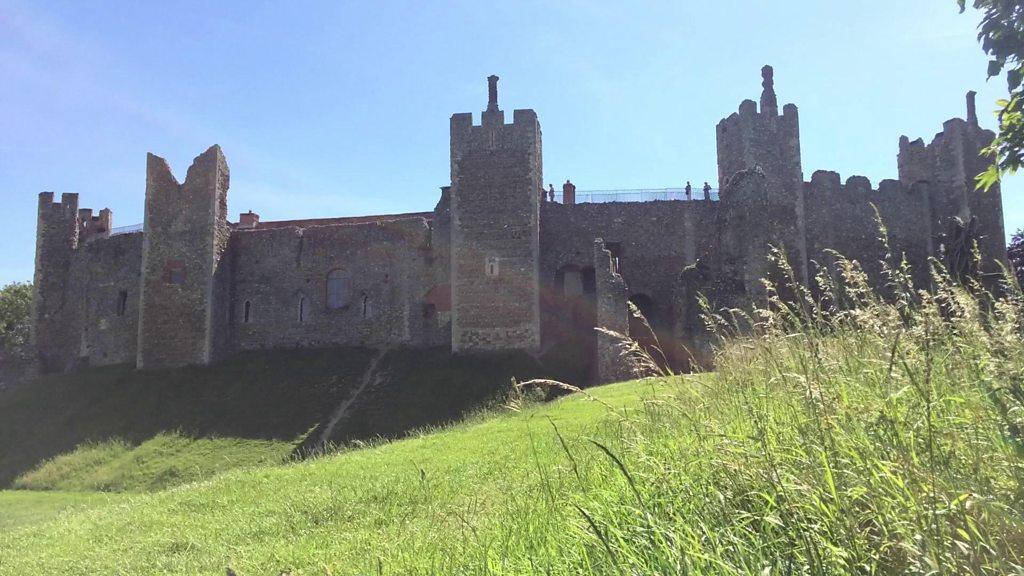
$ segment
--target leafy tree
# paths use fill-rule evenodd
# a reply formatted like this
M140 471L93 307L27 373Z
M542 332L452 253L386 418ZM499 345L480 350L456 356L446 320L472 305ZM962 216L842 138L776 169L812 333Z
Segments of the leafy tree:
M16 355L20 356L26 354L29 340L32 303L32 284L15 282L0 288L0 355Z
M1012 235L1007 250L1008 256L1018 282L1024 287L1024 229L1018 228Z
M994 157L994 163L984 172L977 177L978 187L986 190L999 181L1001 175L1015 172L1024 165L1024 91L1021 84L1024 79L1024 3L1020 0L973 0L973 7L984 13L979 28L978 38L985 53L989 56L988 78L996 77L1005 73L1009 92L1008 98L998 101L999 134L985 153ZM966 7L966 0L957 0L962 14Z

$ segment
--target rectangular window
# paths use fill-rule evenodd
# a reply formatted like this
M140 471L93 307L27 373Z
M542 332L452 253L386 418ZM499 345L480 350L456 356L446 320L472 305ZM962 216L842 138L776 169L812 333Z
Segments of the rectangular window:
M605 242L605 249L611 253L614 267L617 272L620 268L620 262L623 255L622 242Z
M124 316L126 312L127 299L128 295L127 290L119 290L118 297L116 303L116 308L115 308L117 316Z
M485 261L485 272L487 276L492 277L496 277L500 274L499 263L499 258L495 256L488 256Z
M186 277L186 272L184 263L180 261L175 261L167 261L164 268L164 274L166 283L174 285L180 285L185 283Z

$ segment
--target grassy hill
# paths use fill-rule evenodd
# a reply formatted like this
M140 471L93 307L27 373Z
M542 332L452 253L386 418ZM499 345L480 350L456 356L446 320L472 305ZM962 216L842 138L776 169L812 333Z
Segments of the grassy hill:
M75 503L75 494L55 493L66 501L21 505L21 519L0 535L0 574L225 574L435 574L1014 574L1024 572L1024 321L1024 294L993 300L945 284L933 295L915 293L882 300L859 288L853 272L825 299L802 298L792 307L775 300L757 315L758 324L728 335L714 374L615 384L539 405L515 399L446 428L423 430L400 439L286 464L257 463L172 488ZM105 446L86 459L115 462L126 455L116 446ZM0 505L35 500L37 491L5 493ZM94 473L84 463L61 476L71 481ZM742 315L716 319L725 327Z

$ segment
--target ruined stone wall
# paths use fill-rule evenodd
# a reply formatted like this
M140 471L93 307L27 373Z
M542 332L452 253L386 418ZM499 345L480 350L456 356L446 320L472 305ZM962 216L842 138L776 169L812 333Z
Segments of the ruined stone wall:
M54 203L52 191L39 194L34 282L32 337L40 370L45 371L63 371L73 366L76 356L79 325L74 295L69 293L70 270L73 254L78 245L78 194L63 193L60 203Z
M900 138L899 179L907 187L919 182L928 182L931 193L931 221L937 244L946 243L955 230L957 219L966 225L974 219L975 235L983 260L982 271L992 275L999 274L998 262L1005 262L1006 247L1000 187L996 185L987 191L977 191L974 177L985 170L991 159L981 155L981 150L991 143L995 133L978 127L973 98L968 97L968 120L956 118L943 123L943 130L926 146L921 138L911 142L907 137Z
M887 253L881 239L881 231L876 219L880 217L885 226L893 264L898 264L903 257L913 266L913 273L919 286L926 286L928 279L927 258L933 254L930 193L928 184L923 182L908 187L896 180L883 180L875 190L867 178L854 175L841 185L839 173L818 170L805 185L807 214L807 241L809 257L820 264L832 263L832 258L825 250L833 250L849 258L858 260L874 284L881 286L885 280L881 275L881 263Z
M139 299L142 252L142 233L131 233L91 241L81 245L74 254L71 269L70 292L75 295L74 304L78 309L77 315L80 320L78 324L76 357L80 363L94 365L135 363L137 355Z
M451 121L453 179L451 193L452 232L451 236L452 346L455 351L537 350L540 346L539 271L539 192L542 185L541 134L536 115L532 110L515 110L513 124L506 124L496 104L484 114L482 126L474 126L470 114L455 114Z
M542 294L558 294L563 291L559 271L571 267L582 269L595 268L594 255L594 239L602 238L606 246L613 246L619 272L628 285L631 295L645 294L655 304L657 314L664 323L671 324L673 286L682 269L695 262L698 257L713 252L717 241L717 223L718 203L706 201L657 201L653 202L575 204L542 203L540 220Z
M214 341L218 323L227 321L225 317L214 315L215 280L230 233L226 221L226 207L229 178L227 164L219 147L213 146L194 160L183 183L178 184L165 160L152 155L148 156L142 273L141 306L137 366L143 368L208 363L213 359L216 347Z
M425 297L435 277L434 265L447 267L447 262L434 261L430 249L430 226L423 218L368 224L238 230L233 231L229 252L231 277L230 308L227 312L233 347L240 350L282 347L297 347L426 345L439 341L446 326L428 326L423 322ZM336 283L334 297L329 297L332 282Z
M601 331L597 334L597 383L601 384L619 381L630 378L633 373L622 354L621 341L618 335L629 335L628 298L628 289L626 283L617 271L613 258L602 239L598 238L592 241L593 260L595 269L596 299L596 326L618 334L611 334Z

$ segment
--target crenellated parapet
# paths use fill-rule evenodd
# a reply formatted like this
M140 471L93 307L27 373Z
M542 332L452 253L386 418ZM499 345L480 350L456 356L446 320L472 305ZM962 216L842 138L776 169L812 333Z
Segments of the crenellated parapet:
M876 189L865 176L852 176L843 181L837 172L818 170L805 185L807 245L809 259L820 264L832 263L831 250L848 257L857 259L873 281L882 283L881 264L883 259L890 258L893 264L898 264L903 258L912 264L916 282L923 287L927 282L928 271L927 260L934 252L932 219L931 188L927 182L919 182L909 186L897 180L888 179L880 182ZM883 242L879 218L884 226L888 250Z
M959 235L958 229L965 226L973 229L972 242L977 242L983 261L982 271L992 274L999 274L998 262L1005 262L1005 233L1002 210L1001 191L998 183L987 191L977 190L975 176L984 171L993 160L982 152L993 140L996 134L980 127L978 123L974 92L967 94L967 119L956 118L943 122L943 128L927 146L922 139L911 140L905 136L900 139L898 163L900 181L907 185L926 181L932 189L932 221L936 236L945 251L949 242L944 239Z

